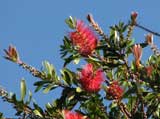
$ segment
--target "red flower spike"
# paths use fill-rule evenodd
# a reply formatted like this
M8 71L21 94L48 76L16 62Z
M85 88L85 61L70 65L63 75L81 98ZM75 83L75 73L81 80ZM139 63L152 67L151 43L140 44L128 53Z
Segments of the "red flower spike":
M123 92L123 90L119 85L117 81L113 81L109 86L107 89L107 94L109 95L114 99L121 99L123 95L124 90Z
M5 48L4 51L6 54L5 58L12 61L20 64L21 62L17 51L15 47L10 45L7 51Z
M78 50L81 55L86 56L91 55L94 50L95 49L97 45L97 41L98 39L92 30L87 26L85 26L83 21L77 21L76 26L76 31L70 33L69 36L71 40L73 45L79 48L78 49Z
M68 110L64 110L62 111L63 115L63 118L66 119L89 119L87 118L81 114L76 112L72 112Z
M133 54L134 54L136 65L138 68L140 66L140 62L142 55L142 47L138 44L139 45L134 45L132 49Z
M103 74L102 70L99 69L95 71L93 70L93 66L92 64L88 64L84 66L80 74L80 81L82 88L88 92L97 92L101 89L101 85L104 80Z

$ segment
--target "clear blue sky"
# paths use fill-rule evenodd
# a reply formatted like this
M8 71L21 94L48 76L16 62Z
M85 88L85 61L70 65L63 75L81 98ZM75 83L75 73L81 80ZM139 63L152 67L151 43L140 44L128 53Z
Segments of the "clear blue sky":
M14 44L17 48L23 60L27 63L37 68L41 68L42 61L47 60L54 64L58 72L61 67L63 63L59 55L59 46L62 42L63 35L67 33L69 29L64 22L65 18L69 16L74 16L81 19L85 20L87 13L92 13L97 21L108 34L109 31L107 27L116 23L120 21L126 21L129 19L131 11L136 11L139 13L138 20L140 23L150 28L160 32L160 17L159 13L160 9L160 0L145 0L0 0L0 63L0 84L8 91L14 92L18 94L20 93L19 89L20 85L20 80L23 76L25 78L27 83L28 89L34 92L35 87L33 87L33 84L37 79L33 77L27 72L22 69L16 65L3 59L3 49L7 48L9 44ZM55 91L57 92L52 92L47 95L40 93L42 92L32 95L35 99L42 107L48 102L52 102L55 96L57 96L59 91ZM4 103L0 100L0 112L3 112L6 117L12 117L15 112L10 104ZM137 29L137 32L134 33L136 41L144 40L144 36L145 32Z

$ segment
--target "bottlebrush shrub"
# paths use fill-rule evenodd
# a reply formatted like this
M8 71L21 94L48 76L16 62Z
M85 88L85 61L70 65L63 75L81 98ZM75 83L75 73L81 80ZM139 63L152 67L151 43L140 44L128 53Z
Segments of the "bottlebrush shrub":
M132 12L128 23L120 22L116 25L110 26L110 34L105 34L104 32L90 14L86 17L90 24L78 19L70 17L65 21L70 28L69 33L64 35L63 43L60 47L60 54L62 59L64 59L64 66L61 70L61 74L57 76L56 70L52 64L47 61L43 62L42 70L39 70L27 64L23 61L15 47L13 45L4 50L5 56L6 59L15 63L31 73L36 78L40 79L34 83L35 89L35 93L39 91L43 91L43 93L54 92L54 89L60 87L62 91L59 98L55 99L52 103L47 103L45 108L41 107L32 100L32 94L30 91L27 99L26 95L27 93L25 79L22 79L20 83L21 88L21 96L19 100L14 93L12 95L1 87L0 88L0 95L4 101L12 104L16 111L16 116L25 119L152 119L159 119L160 117L160 53L153 41L153 36L155 35L159 37L160 34L152 31L138 24L138 12ZM140 28L145 31L150 32L145 36L144 41L140 42L138 38L135 44L132 34L135 27ZM150 47L153 53L151 51L149 58L142 61L144 54L143 54L146 47ZM72 62L78 67L77 71L73 71L68 68L68 64ZM77 65L82 59L85 63L83 67ZM3 113L0 113L0 117L3 118Z

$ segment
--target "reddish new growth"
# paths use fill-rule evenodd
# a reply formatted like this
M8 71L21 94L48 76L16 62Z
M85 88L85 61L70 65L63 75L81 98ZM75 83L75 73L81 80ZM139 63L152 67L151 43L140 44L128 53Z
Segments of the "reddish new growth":
M102 70L98 69L99 70L94 71L93 66L92 64L88 64L84 66L80 74L80 82L82 86L82 88L88 92L96 92L100 90L101 89L101 85L104 80L103 74Z
M148 77L151 76L153 69L153 67L152 66L149 66L145 67L147 74Z
M91 55L95 48L96 48L97 44L97 38L96 36L91 29L87 26L85 26L83 21L77 21L76 26L76 31L70 33L70 35L69 35L73 45L77 47L80 54L84 56L86 56Z
M135 25L136 23L136 21L138 14L137 12L132 12L131 15L132 24Z
M117 81L113 81L109 86L107 90L107 94L109 95L114 99L121 99L123 95L123 90L119 85Z
M140 66L140 62L142 55L142 48L138 43L137 45L135 44L132 49L132 51L134 55L137 68Z
M149 45L153 44L153 34L150 33L145 36L146 41Z
M81 114L76 112L72 112L68 110L64 110L62 111L63 115L63 118L66 119L88 119L86 117Z
M11 45L10 45L7 51L5 48L4 50L6 54L5 58L12 61L20 64L21 62L21 61L19 57L18 53L15 47Z

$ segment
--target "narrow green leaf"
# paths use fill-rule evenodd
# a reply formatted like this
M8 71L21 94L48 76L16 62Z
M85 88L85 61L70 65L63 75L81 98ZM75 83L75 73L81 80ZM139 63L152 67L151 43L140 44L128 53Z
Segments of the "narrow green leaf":
M75 64L78 64L80 60L80 58L77 58L73 60L74 65Z
M29 91L29 95L28 99L26 103L29 104L30 104L32 97L32 93L33 92Z
M43 117L42 114L37 110L32 111L34 112L34 114L42 118Z
M37 86L34 92L37 92L44 86L42 85L38 86Z
M38 81L34 83L34 86L38 86L47 84L53 82L51 81L46 80L44 81Z
M71 17L71 15L69 18L65 20L66 24L72 29L75 29L76 25L76 19Z
M46 107L48 109L52 108L52 106L49 102L48 104L47 102Z
M26 95L26 84L24 79L22 79L21 82L20 86L21 88L21 100L25 100L24 99Z
M43 117L43 110L42 109L38 104L34 103L33 104L33 105L35 109L36 110L38 110L34 112L38 114L36 115L40 115L38 116Z
M65 60L65 62L63 66L66 67L67 63L68 64L75 59L79 58L79 54L75 54L77 55L71 55L67 58L63 59Z
M70 85L73 83L73 79L75 78L74 75L74 73L68 69L67 68L63 68L65 69L61 70L61 74L63 81L64 79L65 84Z
M43 91L43 93L47 94L49 91L57 87L58 87L58 85L52 84L48 85Z

